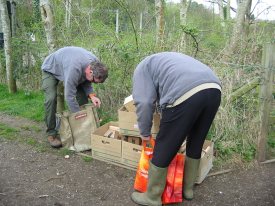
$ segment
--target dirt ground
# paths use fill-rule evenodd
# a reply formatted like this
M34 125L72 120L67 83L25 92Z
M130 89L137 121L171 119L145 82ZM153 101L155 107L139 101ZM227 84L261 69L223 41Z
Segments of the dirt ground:
M110 206L115 205L120 206L129 205L135 205L130 199L130 195L133 191L133 185L135 172L96 160L92 160L88 162L83 161L83 157L75 154L66 159L61 155L47 145L45 136L43 123L33 122L25 119L12 117L0 113L0 122L10 127L18 129L18 138L25 140L32 138L45 145L47 151L39 152L35 147L17 140L7 140L0 135L0 206L87 206ZM248 169L237 169L229 173L207 177L203 183L195 187L195 199L176 205L195 206L275 206L275 163L271 163L260 166L256 165Z

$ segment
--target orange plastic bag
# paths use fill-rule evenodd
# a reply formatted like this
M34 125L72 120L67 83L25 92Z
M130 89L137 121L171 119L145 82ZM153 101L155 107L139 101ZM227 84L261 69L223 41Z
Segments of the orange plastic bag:
M162 203L165 204L178 203L183 201L182 194L182 186L184 166L184 158L183 154L177 154L172 161L169 166L168 169L166 181L166 185L164 191L162 195ZM134 185L134 189L140 192L146 192L147 188L148 176L149 167L149 163L153 156L153 148L145 147L147 146L143 144L143 148L137 171ZM151 137L150 142L151 144L154 148L154 141Z
M146 192L147 187L148 175L149 167L149 163L153 156L153 148L147 147L146 146L144 142L143 143L143 148L142 150L140 159L136 174L135 182L134 185L134 189L140 192ZM151 137L150 142L153 147L154 147L155 142L154 141Z
M162 204L178 203L183 201L182 194L183 184L182 186L183 181L184 161L184 155L182 154L177 154L172 161L169 166L168 169L166 181L166 185L164 191L162 195Z

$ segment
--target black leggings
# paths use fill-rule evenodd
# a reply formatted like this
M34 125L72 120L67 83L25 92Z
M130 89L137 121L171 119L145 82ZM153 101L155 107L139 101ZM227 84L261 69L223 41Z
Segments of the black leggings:
M152 163L158 167L162 167L163 168L168 167L170 163L180 148L186 137L187 137L186 154L189 157L195 159L200 159L201 155L202 148L207 134L213 121L221 101L221 94L220 90L216 89L207 89L199 92L195 94L179 105L171 108L167 108L162 111L162 118L160 124L160 129L156 139L152 161Z

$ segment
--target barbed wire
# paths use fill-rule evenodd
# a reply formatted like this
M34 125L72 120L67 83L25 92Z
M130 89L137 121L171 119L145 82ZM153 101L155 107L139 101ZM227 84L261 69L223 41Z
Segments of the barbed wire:
M230 68L235 69L244 69L248 68L263 69L263 71L268 70L275 71L275 64L274 67L267 67L261 63L257 64L253 63L254 64L242 64L230 62L222 61L213 61L215 62L211 62L216 65L217 64L222 64L228 66L233 66Z

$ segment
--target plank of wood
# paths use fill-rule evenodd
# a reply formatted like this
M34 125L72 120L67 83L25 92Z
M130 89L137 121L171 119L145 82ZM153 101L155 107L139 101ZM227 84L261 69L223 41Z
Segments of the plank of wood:
M228 173L234 171L233 169L229 169L220 171L216 172L210 173L206 176L209 177L219 175Z
M262 77L261 91L260 94L260 112L259 110L260 118L260 130L258 138L257 153L257 158L258 162L262 162L265 161L266 155L266 148L268 132L269 124L269 117L271 110L271 105L273 97L272 94L273 77L274 73L273 69L271 69L275 67L275 59L274 54L275 48L275 44L267 44L264 50L263 55L262 61L265 69L264 73Z
M270 159L272 160L267 160L263 162L260 162L260 164L264 164L273 163L275 162L275 159Z

